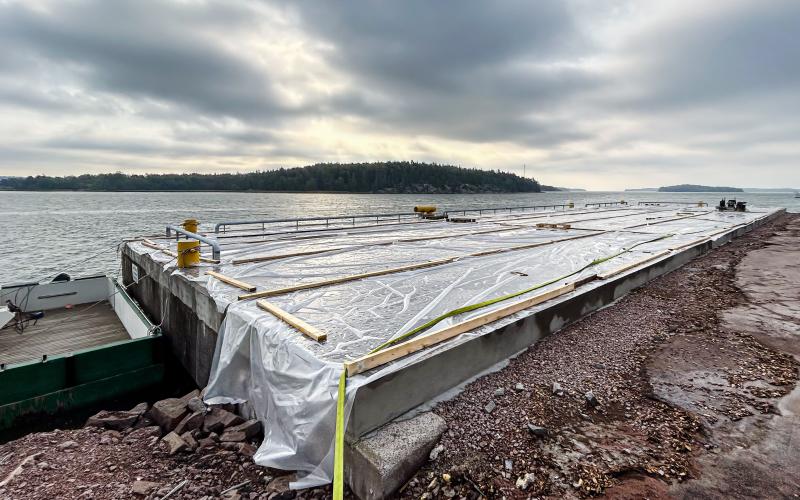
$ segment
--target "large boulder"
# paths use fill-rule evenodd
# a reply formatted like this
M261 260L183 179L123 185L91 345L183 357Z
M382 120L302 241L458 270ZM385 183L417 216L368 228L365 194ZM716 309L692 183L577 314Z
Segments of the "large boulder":
M185 400L178 398L171 398L159 401L154 404L149 413L151 417L165 432L169 432L175 429L180 422L187 416L188 412Z
M188 432L201 428L204 421L205 412L196 412L188 415L178 424L174 430L177 434L181 435Z
M139 418L138 414L126 411L102 411L90 417L86 422L86 426L99 427L117 431L122 431L133 427Z
M214 406L205 416L203 428L206 432L213 432L220 433L229 427L239 425L245 421L237 415L223 409Z
M224 442L242 442L250 439L258 435L261 431L261 423L256 420L249 420L240 424L229 427L222 433L220 440Z
M173 455L178 452L188 450L189 446L187 442L180 436L174 432L170 432L163 437L162 440L167 446L169 455Z

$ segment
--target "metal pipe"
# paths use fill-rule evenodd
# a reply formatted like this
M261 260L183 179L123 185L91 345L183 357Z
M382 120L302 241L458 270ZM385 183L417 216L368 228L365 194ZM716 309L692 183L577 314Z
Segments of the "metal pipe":
M179 226L171 225L166 225L166 234L167 238L171 238L171 231L175 231L176 235L176 240L178 240L181 233L191 239L195 239L205 243L212 247L212 260L220 260L220 253L221 249L219 243L216 239L207 237L196 233L190 232Z

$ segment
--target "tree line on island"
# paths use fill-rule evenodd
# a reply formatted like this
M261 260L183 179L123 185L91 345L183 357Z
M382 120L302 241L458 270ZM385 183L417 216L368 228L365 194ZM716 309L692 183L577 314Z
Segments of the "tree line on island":
M313 192L317 191L367 193L489 193L536 192L559 189L541 185L536 180L501 171L404 161L399 162L349 163L322 163L309 166L243 173L204 174L198 173L176 174L130 174L116 173L58 177L48 176L9 177L0 180L0 189L18 190L133 191L268 191Z

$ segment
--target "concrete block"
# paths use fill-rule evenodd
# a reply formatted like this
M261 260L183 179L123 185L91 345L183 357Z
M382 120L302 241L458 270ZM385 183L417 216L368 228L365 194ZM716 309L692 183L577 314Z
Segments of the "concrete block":
M345 474L351 489L361 500L385 499L390 497L425 463L429 454L447 427L444 419L431 412L426 412L404 421L391 422L345 449Z

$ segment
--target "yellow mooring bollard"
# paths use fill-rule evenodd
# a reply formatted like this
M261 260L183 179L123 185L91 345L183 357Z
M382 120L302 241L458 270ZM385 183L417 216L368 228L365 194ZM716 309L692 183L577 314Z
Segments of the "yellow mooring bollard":
M177 248L178 257L177 258L177 264L179 268L185 268L197 265L200 261L200 242L196 240L184 240L178 241Z
M198 225L199 225L199 221L195 219L186 219L182 224L182 226L185 230L193 233L197 233Z

